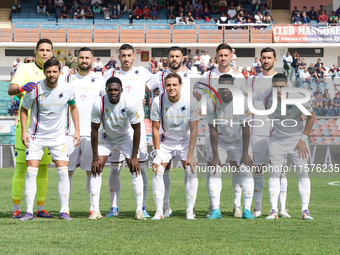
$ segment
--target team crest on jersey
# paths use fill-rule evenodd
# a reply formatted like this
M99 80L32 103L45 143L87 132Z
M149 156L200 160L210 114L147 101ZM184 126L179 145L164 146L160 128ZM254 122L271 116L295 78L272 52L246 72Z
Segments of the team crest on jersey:
M126 91L129 92L131 91L132 87L129 85L128 84L125 88Z
M51 119L55 114L54 112L51 112L50 115Z
M95 78L92 78L91 81L91 83L94 83L95 82Z
M138 110L135 114L135 115L138 119L140 116L138 112Z
M114 125L113 128L113 130L118 131L119 127L118 125Z
M167 112L168 111L168 107L165 107L165 111Z
M18 151L15 151L14 156L15 157L19 156L18 155Z
M172 124L172 128L175 130L176 130L180 127L179 126L178 124L174 124L173 126Z
M64 96L62 91L58 96L59 100L60 99Z
M125 107L121 109L121 113L125 113L126 111L126 107Z
M138 68L135 72L135 74L138 74L139 73Z
M109 110L106 108L105 110L107 114Z
M218 111L221 111L221 107L218 107Z
M227 132L231 132L232 130L232 126L227 126L226 128Z
M76 78L74 77L72 77L71 81L72 79L72 82L74 82Z
M45 95L41 94L37 97L41 97L39 98L42 99L45 97L43 96Z
M80 95L81 102L82 100L84 102L86 99L86 95L84 94Z
M186 72L184 75L185 79L188 75Z
M184 112L186 110L186 106L185 105L181 107L181 112Z

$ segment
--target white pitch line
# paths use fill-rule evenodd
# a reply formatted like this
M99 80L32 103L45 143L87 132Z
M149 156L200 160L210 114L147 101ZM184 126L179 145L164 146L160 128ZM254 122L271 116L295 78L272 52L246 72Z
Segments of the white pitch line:
M336 181L328 183L328 185L339 186L340 186L340 181Z

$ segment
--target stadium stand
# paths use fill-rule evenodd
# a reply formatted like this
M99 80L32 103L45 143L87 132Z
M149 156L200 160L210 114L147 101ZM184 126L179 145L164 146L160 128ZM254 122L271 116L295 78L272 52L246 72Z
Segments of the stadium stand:
M171 41L171 34L170 25L146 25L146 43L170 43Z
M52 40L54 42L58 42L65 43L66 41L66 25L64 24L40 24L40 28L41 38L48 38Z
M94 27L93 34L93 42L96 43L118 43L119 39L119 32L118 25L112 24L109 25L105 24L96 24L92 27Z

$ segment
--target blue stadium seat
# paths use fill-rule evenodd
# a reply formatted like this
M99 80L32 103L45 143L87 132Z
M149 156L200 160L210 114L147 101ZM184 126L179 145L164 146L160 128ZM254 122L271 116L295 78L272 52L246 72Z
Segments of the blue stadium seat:
M199 28L199 30L218 30L218 26L214 25L215 24L211 24L207 25L209 24L203 24L205 25L200 25Z
M97 24L93 27L96 29L107 30L118 29L118 25L116 24Z
M322 131L322 135L326 136L330 136L330 132L328 128L324 128Z
M144 25L139 25L133 24L135 25L121 25L121 29L124 30L132 30L130 29L135 30L142 30L144 29Z
M173 30L196 30L196 25L174 25L173 28Z
M198 20L195 20L195 24L203 24L206 22L202 19Z
M324 141L322 137L318 137L316 140L316 144L321 142L325 142Z
M312 129L313 130L319 128L319 125L316 123L314 123Z
M169 30L170 28L170 26L168 25L148 25L147 28L147 30Z
M340 137L335 137L334 140L334 144L339 143L340 143Z

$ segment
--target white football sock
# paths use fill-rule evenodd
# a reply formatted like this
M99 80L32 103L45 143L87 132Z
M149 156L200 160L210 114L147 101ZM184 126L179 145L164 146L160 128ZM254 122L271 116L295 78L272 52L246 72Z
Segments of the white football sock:
M221 171L217 169L215 174L214 176L214 172L210 172L209 185L210 190L209 191L211 199L213 210L218 209L219 209L220 203L220 194L222 189L222 185L221 176L222 171Z
M232 184L234 192L234 206L239 207L241 206L242 186L242 176L241 172L232 172Z
M262 173L255 173L253 174L254 178L254 196L255 206L255 210L260 211L262 211L262 200L264 185L264 174Z
M68 167L66 166L62 167L58 167L57 170L59 178L58 188L58 192L60 200L61 210L60 208L60 213L65 212L69 213L69 200L70 188L68 171Z
M75 171L69 171L68 173L69 177L69 182L70 192L71 194L72 186L72 179L74 172Z
M37 206L37 211L41 211L44 210L44 206L43 205L41 206Z
M308 169L304 170L304 169L299 168L298 172L299 180L298 187L300 195L301 200L302 210L300 211L308 210L309 200L310 200L311 186L310 180L308 176Z
M93 211L96 212L100 212L99 208L100 192L101 187L102 183L102 174L98 175L97 173L97 176L91 175L91 193L93 204Z
M135 196L137 208L136 207L136 212L138 211L142 211L143 203L143 178L141 174L137 176L136 177L136 173L133 173L131 176L133 189L134 189Z
M146 168L146 162L142 163L140 163L141 174L143 181L143 205L141 206L145 207L147 196L148 182L148 178Z
M164 185L165 192L164 193L163 208L168 208L170 207L169 202L169 196L171 183L170 176L170 168L169 170L165 170L163 177Z
M280 194L280 181L281 169L277 170L277 168L270 173L270 177L268 183L269 196L271 207L271 209L276 211L277 213L278 211L278 205L277 207L279 192Z
M119 197L121 185L120 177L120 173L122 168L123 163L111 163L110 169L109 182L109 189L110 195L111 207L115 207L118 208Z
M190 164L185 170L186 180L187 180L186 184L186 188L187 206L187 211L193 210L194 208L197 194L198 184L197 172L193 173L191 170Z
M18 209L20 212L20 204L13 204L13 212L17 211Z
M209 182L210 180L210 174L208 170L206 172L206 181L207 191L209 199L209 207L213 206L212 205L210 194Z
M280 176L280 187L279 204L279 211L285 210L286 209L286 205L287 189L287 179L285 174L283 171Z
M251 206L253 198L254 188L254 180L252 176L252 173L251 168L243 168L241 173L242 177L242 187L244 203L244 209L251 210ZM240 166L243 167L241 166L245 167L245 165Z
M87 180L86 181L86 188L88 193L90 206L90 211L93 211L93 201L91 193L91 171L86 171Z
M25 197L27 209L26 212L34 214L33 213L33 208L36 192L37 190L36 179L38 172L38 168L32 167L27 167L27 173L25 181Z
M152 183L153 194L156 208L156 211L162 212L163 214L163 210L164 192L165 192L163 176L164 174L164 169L162 165L159 165L157 175L154 171Z

